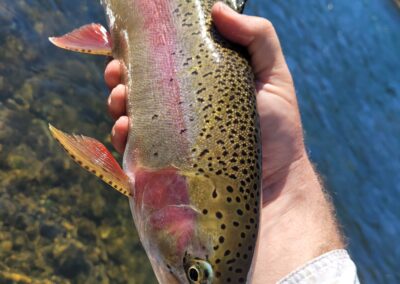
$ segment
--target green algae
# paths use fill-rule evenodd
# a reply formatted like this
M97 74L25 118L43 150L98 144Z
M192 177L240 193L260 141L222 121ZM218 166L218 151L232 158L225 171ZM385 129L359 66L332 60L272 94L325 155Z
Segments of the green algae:
M65 32L86 22L104 21L103 12L98 4L92 1L54 1L52 6L46 1L37 1L33 4L22 1L7 1L8 9L0 9L0 37L5 40L0 42L0 283L155 283L154 276L134 228L127 199L81 169L71 161L49 134L47 126L49 122L66 131L85 134L106 142L107 148L112 149L108 136L113 122L106 115L106 90L102 77L105 63L104 59L73 54L56 49L47 42L48 36Z

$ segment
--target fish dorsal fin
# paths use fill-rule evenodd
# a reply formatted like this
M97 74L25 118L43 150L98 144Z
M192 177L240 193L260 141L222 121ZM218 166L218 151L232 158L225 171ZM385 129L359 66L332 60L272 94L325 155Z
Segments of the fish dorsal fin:
M227 4L229 5L235 10L240 13L242 13L244 9L245 5L247 1L248 0L227 0Z
M70 135L63 132L50 125L48 126L52 135L62 146L72 159L78 163L81 167L94 174L108 184L121 193L127 196L131 196L128 178L112 155L103 144L93 138L75 135Z
M49 39L52 43L58 47L69 50L77 52L99 55L112 56L112 48L111 37L109 33L106 28L99 24L91 24L85 25L71 32L59 37L50 37Z

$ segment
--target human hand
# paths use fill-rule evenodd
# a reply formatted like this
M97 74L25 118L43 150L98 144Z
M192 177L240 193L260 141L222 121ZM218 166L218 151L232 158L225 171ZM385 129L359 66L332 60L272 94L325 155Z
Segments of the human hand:
M238 14L225 5L218 3L213 7L212 14L215 25L222 35L231 41L246 47L251 57L251 64L255 75L257 87L257 107L260 118L263 159L262 179L263 201L262 218L254 271L253 283L268 283L276 281L307 261L327 251L343 247L330 206L323 193L317 177L308 159L303 142L303 132L292 78L284 58L277 35L271 23L265 19ZM108 103L110 114L116 121L112 131L112 142L117 151L122 153L125 147L128 128L128 119L125 114L126 88L121 83L120 63L114 59L107 67L105 73L105 80L111 91Z

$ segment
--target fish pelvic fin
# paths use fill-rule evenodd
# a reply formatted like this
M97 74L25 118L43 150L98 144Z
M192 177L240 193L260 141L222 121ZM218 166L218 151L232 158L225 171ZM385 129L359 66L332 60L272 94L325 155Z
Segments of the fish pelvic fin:
M95 139L88 137L77 135L70 135L63 132L50 125L49 124L49 129L53 137L57 140L72 159L85 169L98 177L124 195L129 197L131 194L129 184L129 180L127 176L123 171L118 163L112 155L106 148L104 145Z
M58 47L72 51L97 55L112 56L112 45L111 36L105 27L99 24L92 23L92 24L85 25L71 32L59 37L49 37L49 41Z

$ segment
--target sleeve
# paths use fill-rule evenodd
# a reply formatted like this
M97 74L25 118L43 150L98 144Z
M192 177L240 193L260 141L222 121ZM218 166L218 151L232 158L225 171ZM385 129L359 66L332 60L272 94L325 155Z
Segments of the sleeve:
M340 249L342 250L334 250L317 257L279 281L278 284L311 284L315 283L322 284L331 284L335 283L346 284L359 284L359 280L357 274L356 267L346 250Z

